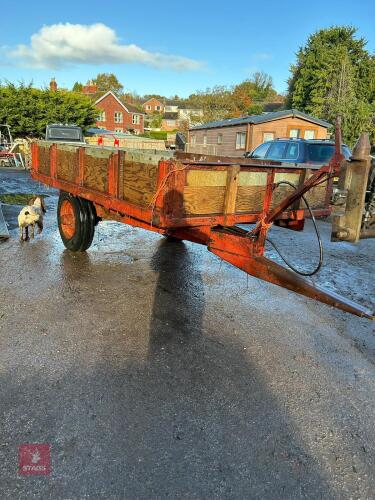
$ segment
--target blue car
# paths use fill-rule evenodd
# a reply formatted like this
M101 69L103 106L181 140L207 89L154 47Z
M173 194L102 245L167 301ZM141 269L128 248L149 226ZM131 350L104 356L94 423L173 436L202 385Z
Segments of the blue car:
M286 162L291 163L301 163L324 164L328 163L334 155L335 145L333 141L329 140L294 139L276 139L263 143L251 152L247 152L243 155L247 158L261 159ZM351 151L347 145L342 145L342 152L346 159L351 158Z

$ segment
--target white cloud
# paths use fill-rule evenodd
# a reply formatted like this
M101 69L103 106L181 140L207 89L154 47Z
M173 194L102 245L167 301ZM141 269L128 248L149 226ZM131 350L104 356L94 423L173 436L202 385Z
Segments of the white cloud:
M11 52L11 56L21 61L25 64L37 68L43 68L58 69L69 65L88 64L111 64L134 63L149 65L158 68L166 68L178 71L195 70L202 67L202 63L188 58L147 51L134 44L125 45L121 44L114 30L101 23L89 25L62 23L44 26L36 33L31 36L30 45L19 45Z
M257 61L262 61L269 60L273 58L272 54L267 53L263 53L261 52L259 53L254 53L252 56L252 60Z

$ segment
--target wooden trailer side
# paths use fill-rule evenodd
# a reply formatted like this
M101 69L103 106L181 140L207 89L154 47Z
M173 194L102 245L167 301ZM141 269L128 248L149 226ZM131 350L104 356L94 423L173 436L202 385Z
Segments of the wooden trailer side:
M294 189L283 184L273 191L275 183L285 180L297 186L312 174L308 169L297 167L284 167L278 164L274 165L225 164L195 163L164 159L162 154L124 151L112 148L84 147L62 144L57 145L42 141L33 145L33 177L57 188L92 201L106 210L108 217L117 213L124 214L150 225L164 229L177 227L227 225L258 221L261 213L276 205ZM309 194L317 215L328 215L327 188L320 186ZM305 213L299 202L279 216L282 219L303 220Z

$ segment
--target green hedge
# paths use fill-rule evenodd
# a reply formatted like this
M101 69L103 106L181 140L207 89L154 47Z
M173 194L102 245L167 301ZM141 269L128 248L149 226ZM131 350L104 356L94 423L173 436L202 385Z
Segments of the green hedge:
M142 137L153 138L151 139L167 140L167 134L170 133L174 133L176 132L157 131L148 131L143 134Z

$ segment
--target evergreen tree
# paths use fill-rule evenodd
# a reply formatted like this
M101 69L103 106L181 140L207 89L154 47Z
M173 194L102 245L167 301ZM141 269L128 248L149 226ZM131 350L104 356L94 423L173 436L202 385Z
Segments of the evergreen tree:
M342 118L343 136L345 141L352 145L362 131L369 131L374 139L375 133L374 121L375 101L375 57L366 50L366 41L362 38L355 38L356 29L348 26L338 26L318 31L309 37L305 46L298 50L296 64L292 66L287 99L287 107L292 107L333 123L339 113Z
M40 137L44 135L45 129L47 124L56 123L65 123L74 124L80 126L84 129L95 123L98 111L88 97L76 93L63 90L51 91L48 89L36 89L29 85L21 84L17 86L11 83L7 83L4 85L0 85L0 123L6 123L10 126L13 136L20 137Z

